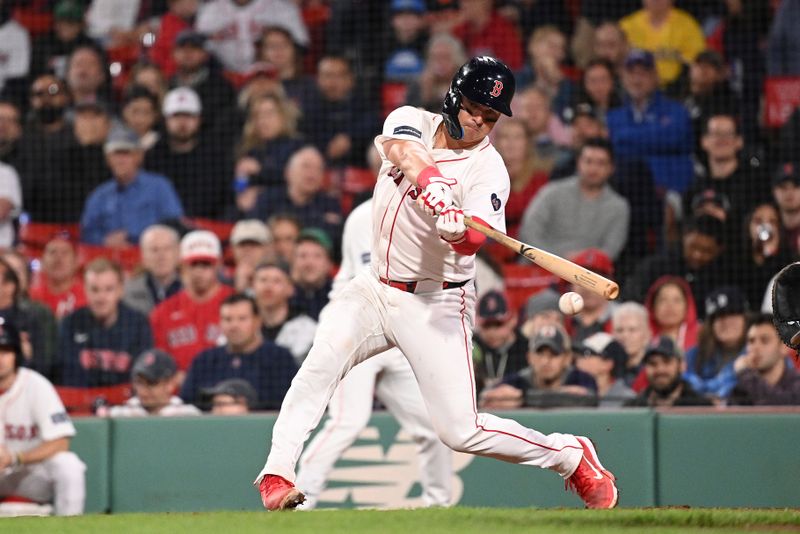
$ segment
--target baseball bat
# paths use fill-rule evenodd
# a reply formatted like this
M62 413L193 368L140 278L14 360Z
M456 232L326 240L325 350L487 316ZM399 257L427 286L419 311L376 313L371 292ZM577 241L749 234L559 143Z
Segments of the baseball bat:
M555 275L565 280L585 288L610 300L616 299L620 291L617 283L564 258L521 242L499 231L475 221L470 216L464 216L465 225L478 231L490 238L515 251Z

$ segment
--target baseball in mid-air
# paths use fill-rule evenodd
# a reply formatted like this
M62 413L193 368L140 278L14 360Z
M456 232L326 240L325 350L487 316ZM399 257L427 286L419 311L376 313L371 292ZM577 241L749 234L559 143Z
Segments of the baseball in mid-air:
M567 292L562 295L559 300L559 308L561 312L567 315L573 315L578 313L583 309L584 301L580 294L573 292Z

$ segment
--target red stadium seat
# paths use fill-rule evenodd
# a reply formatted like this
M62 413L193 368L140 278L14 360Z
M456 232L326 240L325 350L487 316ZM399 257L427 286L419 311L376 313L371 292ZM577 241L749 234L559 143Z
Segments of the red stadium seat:
M102 399L109 405L122 404L131 396L132 392L130 384L123 384L115 386L85 388L65 386L56 386L56 390L69 413L75 415L90 415L94 404L98 399Z
M765 125L770 128L780 128L788 119L800 103L800 77L796 76L775 76L766 79L764 88L765 100Z
M119 263L122 268L125 272L131 272L139 265L141 258L139 247L135 246L130 246L120 249L114 249L102 246L84 244L82 243L78 245L78 257L80 265L85 265L94 259L103 257Z
M72 240L77 240L79 233L79 223L48 223L30 222L25 224L20 225L19 234L19 238L23 245L36 248L42 248L54 237L61 234L67 236Z
M382 84L381 91L382 112L384 117L388 116L389 113L398 107L402 106L405 103L407 94L407 85L401 82L386 82Z
M235 223L202 218L189 219L189 225L197 229L208 230L215 234L223 244L228 241L234 225Z
M555 276L538 266L533 264L505 264L502 267L506 290L510 308L515 311L519 311L524 305L528 298L543 289L549 286L558 280Z

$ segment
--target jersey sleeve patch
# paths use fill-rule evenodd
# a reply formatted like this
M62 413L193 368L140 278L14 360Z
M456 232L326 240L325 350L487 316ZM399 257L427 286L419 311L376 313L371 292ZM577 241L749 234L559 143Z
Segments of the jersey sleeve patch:
M394 128L393 135L406 135L414 137L421 139L422 137L422 132L416 128L409 126L405 125L401 125Z
M70 423L70 418L66 412L59 412L51 415L51 420L53 424L66 423Z
M499 211L502 206L502 201L498 196L496 193L492 193L490 198L492 207L493 207L494 211Z

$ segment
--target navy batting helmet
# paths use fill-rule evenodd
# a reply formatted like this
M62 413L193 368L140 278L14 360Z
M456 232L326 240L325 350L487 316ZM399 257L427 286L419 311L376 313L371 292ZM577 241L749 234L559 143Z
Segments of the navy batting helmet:
M492 57L486 56L474 57L463 65L454 76L451 82L450 89L445 97L442 112L449 135L455 139L461 139L463 135L463 130L458 119L462 95L474 102L488 107L508 116L513 116L510 105L515 91L515 79L510 69L502 62Z
M16 368L20 366L23 358L21 344L21 339L19 330L9 321L0 317L0 348L4 348L12 350L16 356L15 360Z

